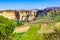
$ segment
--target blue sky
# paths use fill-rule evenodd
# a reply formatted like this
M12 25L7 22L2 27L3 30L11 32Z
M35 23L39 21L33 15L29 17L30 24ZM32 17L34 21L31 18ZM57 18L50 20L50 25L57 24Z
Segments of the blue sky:
M42 9L48 7L60 7L60 0L0 0L0 9L18 9L16 10L23 9Z

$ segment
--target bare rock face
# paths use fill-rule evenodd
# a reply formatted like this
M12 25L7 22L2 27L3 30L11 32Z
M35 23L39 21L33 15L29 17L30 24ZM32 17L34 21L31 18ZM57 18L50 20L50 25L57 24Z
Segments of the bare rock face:
M0 15L1 15L7 18L12 19L23 20L27 19L28 20L32 20L36 14L37 11L33 10L18 10L20 11L16 10L0 10Z
M39 15L46 14L48 16L52 13L60 13L60 8L47 8L43 10L0 10L0 15L1 15L7 18L12 19L22 20L26 20L31 21L32 20L36 17L41 16Z
M20 18L19 11L16 11L15 9L15 16L18 21Z
M34 19L35 16L37 11L35 10L21 10L19 11L20 19L21 20L25 20L26 19L30 21L30 20Z
M0 13L0 15L10 19L14 19L15 17L15 11L13 10L1 10Z

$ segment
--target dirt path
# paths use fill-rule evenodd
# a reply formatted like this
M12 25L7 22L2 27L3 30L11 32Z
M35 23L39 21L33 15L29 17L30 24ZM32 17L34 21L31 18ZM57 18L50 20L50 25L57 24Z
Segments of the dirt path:
M15 28L14 32L18 33L21 32L26 32L29 28L29 26L24 26L26 27L19 27Z

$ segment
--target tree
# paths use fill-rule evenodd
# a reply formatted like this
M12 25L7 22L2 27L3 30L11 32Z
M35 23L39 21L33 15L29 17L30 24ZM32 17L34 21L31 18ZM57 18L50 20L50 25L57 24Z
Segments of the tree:
M56 21L60 21L60 14L58 13L52 13L50 16L51 19Z
M15 25L13 21L9 19L2 16L0 16L0 40L9 40L9 36L12 35L13 31L14 31Z

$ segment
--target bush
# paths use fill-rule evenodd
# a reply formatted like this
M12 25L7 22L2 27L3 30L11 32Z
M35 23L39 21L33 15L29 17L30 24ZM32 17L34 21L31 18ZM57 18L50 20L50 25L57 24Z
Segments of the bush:
M0 23L5 23L9 20L8 19L2 16L0 16Z
M19 25L19 27L24 24L23 22L19 20L15 20L15 24L17 28Z
M60 14L58 13L52 13L50 16L51 19L53 20L60 21Z
M0 16L0 38L1 40L5 39L8 40L9 36L12 35L13 31L14 31L15 25L13 21L9 19L2 16Z

